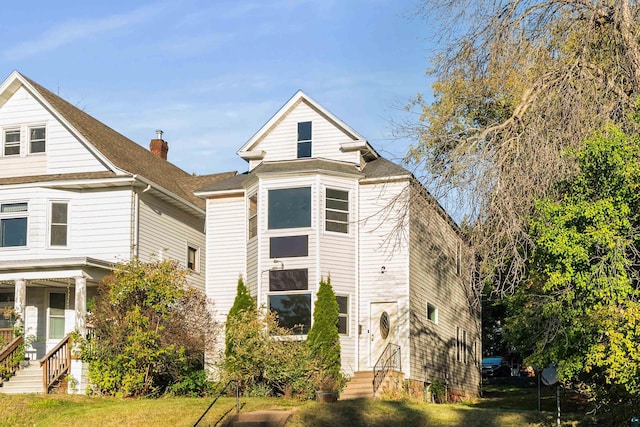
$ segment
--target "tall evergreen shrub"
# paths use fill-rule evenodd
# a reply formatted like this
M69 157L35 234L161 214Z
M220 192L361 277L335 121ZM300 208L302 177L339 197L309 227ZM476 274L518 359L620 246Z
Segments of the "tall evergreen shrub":
M313 357L317 360L319 367L323 374L330 376L337 380L340 379L341 360L340 355L341 351L338 328L339 308L329 277L326 281L321 280L314 311L312 328L310 330L307 337L307 344Z
M233 345L233 335L230 331L230 329L236 327L241 313L246 312L255 313L256 309L255 303L250 294L248 289L244 283L242 276L239 276L237 286L237 293L232 306L227 317L225 340L225 356L228 357L231 353Z

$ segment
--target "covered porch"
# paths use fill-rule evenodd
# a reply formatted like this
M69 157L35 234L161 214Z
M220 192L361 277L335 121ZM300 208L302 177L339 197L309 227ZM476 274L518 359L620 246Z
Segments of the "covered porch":
M40 360L74 329L84 335L86 331L87 302L97 295L97 286L104 276L112 272L112 263L94 259L83 257L58 259L0 262L0 309L13 308L12 316L8 318L0 317L0 341L3 337L12 335L15 328L23 332L27 357L31 360Z

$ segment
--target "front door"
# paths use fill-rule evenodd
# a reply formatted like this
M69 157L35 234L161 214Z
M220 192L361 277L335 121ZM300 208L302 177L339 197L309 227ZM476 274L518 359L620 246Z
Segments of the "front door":
M398 307L397 302L377 302L371 303L370 310L370 366L373 367L384 350L388 343L398 344L397 335L397 329Z

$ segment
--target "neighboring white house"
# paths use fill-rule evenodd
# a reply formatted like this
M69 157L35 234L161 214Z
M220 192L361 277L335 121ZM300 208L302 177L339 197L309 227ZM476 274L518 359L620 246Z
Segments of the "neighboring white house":
M282 325L292 327L303 337L311 326L315 296L321 279L330 277L340 308L339 326L343 369L349 374L372 370L386 348L400 346L402 374L418 389L438 380L461 393L477 396L480 379L479 361L481 357L480 312L475 308L472 281L473 259L456 225L407 170L381 157L362 136L302 92L298 92L238 151L238 155L249 162L249 171L202 187L195 194L206 199L207 296L214 300L220 321L224 321L234 299L238 275L242 275L257 304L277 312Z
M204 244L205 202L192 194L195 188L236 173L194 177L166 161L168 147L159 131L148 151L19 73L14 71L0 86L0 307L13 306L24 326L25 334L35 338L27 350L32 359L40 359L74 329L84 331L87 299L95 295L98 282L111 271L113 264L136 256L145 261L158 257L176 259L191 270L188 280L191 286L205 290ZM12 325L0 318L0 329Z

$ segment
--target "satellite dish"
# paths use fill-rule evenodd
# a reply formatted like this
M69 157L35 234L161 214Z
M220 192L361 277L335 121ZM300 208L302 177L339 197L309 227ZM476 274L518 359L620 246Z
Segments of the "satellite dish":
M549 386L557 383L558 379L557 378L557 370L555 365L551 364L549 366L542 370L541 377L541 379L544 384Z

